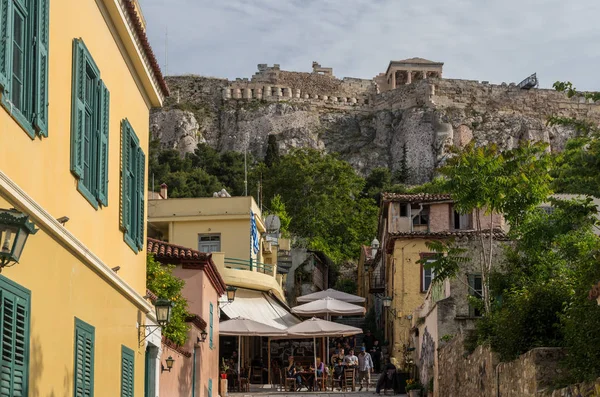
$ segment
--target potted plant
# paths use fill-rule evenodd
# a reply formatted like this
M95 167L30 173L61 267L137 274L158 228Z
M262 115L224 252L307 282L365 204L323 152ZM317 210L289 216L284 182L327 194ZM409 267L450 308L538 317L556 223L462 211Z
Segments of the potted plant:
M224 359L222 359L221 370L221 371L220 375L221 379L227 379L227 371L229 370L229 366L226 364Z
M415 379L408 379L406 382L406 388L405 388L408 393L410 397L420 397L423 386L420 382Z

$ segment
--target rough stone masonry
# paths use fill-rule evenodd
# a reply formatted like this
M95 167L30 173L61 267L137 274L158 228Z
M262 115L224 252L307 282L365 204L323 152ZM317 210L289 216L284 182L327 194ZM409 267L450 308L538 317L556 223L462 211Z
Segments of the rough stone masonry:
M312 72L283 71L278 64L270 67L262 63L252 78L231 80L190 75L167 77L171 96L164 108L154 111L151 117L151 134L165 148L174 148L183 153L192 152L198 143L204 142L221 151L243 151L247 148L256 159L265 157L269 135L275 135L281 154L295 147L308 147L338 153L362 175L376 167L399 168L404 154L409 168L409 183L422 183L431 179L436 168L444 162L448 145L464 146L473 139L479 144L497 143L501 148L511 148L523 140L548 142L550 151L560 151L575 132L569 128L547 125L547 116L554 115L583 118L596 122L600 122L600 105L577 98L568 99L564 94L548 89L520 89L514 84L495 85L483 82L442 78L442 63L416 58L401 61L392 61L385 72L372 79L336 78L331 68L326 68L314 62Z

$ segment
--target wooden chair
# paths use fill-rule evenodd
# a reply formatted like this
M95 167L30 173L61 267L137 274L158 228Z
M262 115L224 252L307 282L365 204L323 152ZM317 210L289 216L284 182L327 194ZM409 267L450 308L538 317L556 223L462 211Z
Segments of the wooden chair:
M251 383L256 383L254 382L258 381L258 384L262 384L262 368L259 366L255 366L251 367L251 375L250 377Z
M335 378L332 373L331 377L331 389L333 392L335 388L335 384L338 383L339 385L339 389L341 390L343 386L344 381L344 377L343 375L338 379Z
M320 387L318 388L322 391L326 391L327 377L327 376L326 372L322 372L324 373L320 376L317 376L315 383L315 387Z
M297 387L296 382L296 378L294 377L288 377L286 373L285 379L284 388L285 391L289 391L288 385L292 385L293 389L291 390L295 392Z
M244 370L245 374L243 372L240 377L239 386L239 390L242 392L247 391L245 392L249 392L249 383L250 385L249 379L250 373L249 375L250 369L249 369L245 371Z
M344 379L344 388L346 391L349 387L353 391L355 391L355 373L354 369L345 369L344 372L343 381Z

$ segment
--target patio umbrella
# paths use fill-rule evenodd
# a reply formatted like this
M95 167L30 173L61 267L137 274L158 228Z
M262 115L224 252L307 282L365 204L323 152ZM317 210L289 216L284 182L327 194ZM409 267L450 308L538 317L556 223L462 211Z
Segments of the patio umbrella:
M329 316L334 315L346 316L351 315L363 315L367 312L364 307L352 304L342 300L336 299L332 297L326 297L321 299L315 300L292 308L292 313L304 316L312 316L325 314Z
M306 295L301 296L297 298L297 302L304 303L313 301L321 299L326 297L330 297L339 300L351 303L365 303L365 298L355 295L350 294L330 288L324 291L321 291Z
M316 337L323 337L348 336L362 333L362 330L359 328L333 322L314 317L301 323L288 328L288 337L312 337L314 345L316 346ZM316 348L314 349L313 348L314 354L315 381L317 377L316 366Z
M352 304L345 301L336 299L328 296L324 298L312 301L292 308L292 313L304 316L312 316L325 314L328 321L331 315L363 315L367 312L364 307ZM326 352L325 362L329 362L329 337L327 337Z
M248 319L239 317L221 322L219 323L219 334L221 335L238 336L238 361L237 365L238 375L238 383L240 378L241 342L241 336L283 336L287 335L287 331L285 330L278 329L274 327ZM269 350L269 364L268 362L269 370L269 377L270 375L270 347Z

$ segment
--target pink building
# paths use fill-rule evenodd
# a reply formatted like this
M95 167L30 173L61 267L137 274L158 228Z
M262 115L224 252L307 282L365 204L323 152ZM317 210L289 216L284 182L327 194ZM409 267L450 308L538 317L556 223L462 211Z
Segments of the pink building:
M188 302L188 311L194 315L189 320L191 325L185 345L177 346L163 337L161 357L162 366L166 369L166 359L170 357L175 360L171 371L161 371L160 380L160 396L179 397L211 397L219 395L219 333L218 300L225 292L226 286L214 263L210 254L149 238L148 243L148 252L154 254L156 261L177 266L172 273L186 282L182 293ZM207 332L206 341L202 342L201 331Z

